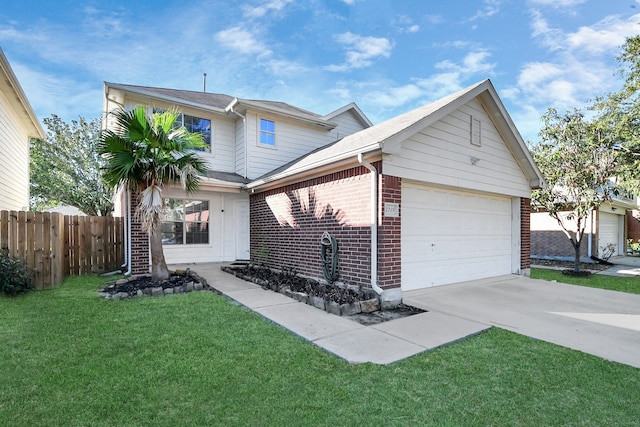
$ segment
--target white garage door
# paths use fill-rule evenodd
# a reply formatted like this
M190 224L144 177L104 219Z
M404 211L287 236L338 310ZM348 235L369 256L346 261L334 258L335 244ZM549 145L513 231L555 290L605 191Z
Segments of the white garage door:
M511 273L511 198L448 190L407 183L403 183L402 194L402 290L410 290L502 275Z
M603 212L599 212L598 248L598 252L599 256L603 256L603 249L607 247L610 244L615 245L615 254L619 254L621 249L619 246L619 216L615 214Z

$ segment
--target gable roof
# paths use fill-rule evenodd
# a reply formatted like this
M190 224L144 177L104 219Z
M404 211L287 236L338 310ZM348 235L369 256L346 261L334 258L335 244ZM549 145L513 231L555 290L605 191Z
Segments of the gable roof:
M10 104L13 110L18 115L30 137L45 139L46 135L21 86L1 48L0 49L0 91L4 93Z
M498 96L491 82L487 79L431 103L395 117L386 121L345 137L336 142L309 153L278 169L248 184L248 188L255 188L268 183L351 158L355 159L357 155L375 152L393 154L399 150L401 142L449 114L476 97L480 100L522 171L527 177L532 188L544 186L544 180L523 140Z
M248 99L239 98L224 94L142 86L104 82L105 86L145 96L159 99L171 103L176 103L214 111L224 114L228 114L234 111L242 112L251 109L295 119L310 124L316 125L330 130L338 125L330 120L345 111L353 110L360 121L367 126L371 126L371 122L353 102L333 112L323 116L295 106L279 101Z

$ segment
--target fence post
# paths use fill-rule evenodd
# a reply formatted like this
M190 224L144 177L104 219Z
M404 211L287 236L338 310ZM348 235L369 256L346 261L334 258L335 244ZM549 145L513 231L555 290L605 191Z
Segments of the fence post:
M65 235L64 230L64 216L60 213L53 213L51 217L52 231L51 237L52 257L52 276L53 286L56 286L60 284L64 278L63 272L64 260L64 240Z

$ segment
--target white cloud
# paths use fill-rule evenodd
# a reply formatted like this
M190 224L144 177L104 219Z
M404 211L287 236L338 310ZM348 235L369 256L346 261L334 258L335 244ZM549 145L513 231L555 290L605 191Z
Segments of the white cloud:
M445 70L454 71L467 74L475 74L482 73L487 74L492 72L496 65L485 61L491 56L489 52L482 50L469 52L463 59L461 63L456 63L449 60L442 61L435 64L435 68Z
M405 33L414 33L420 31L420 26L414 23L410 16L404 15L400 15L392 20L391 23L392 27L396 29L397 31Z
M345 63L338 65L330 65L324 68L329 71L347 71L351 69L361 68L370 66L375 58L383 57L386 58L390 56L393 44L389 39L367 36L362 36L348 32L334 36L334 39L339 43L346 46Z
M586 2L586 0L529 0L532 4L545 6L549 6L555 8L559 8L572 7Z
M271 0L264 2L258 6L246 6L246 5L242 7L245 16L251 18L258 18L263 16L272 11L277 12L281 11L286 6L294 0Z
M269 56L272 52L267 48L265 44L258 40L255 35L247 30L240 27L234 27L218 32L215 36L215 40L227 48L242 54L265 56Z
M640 14L637 14L624 21L617 17L608 17L590 27L586 26L581 27L574 33L567 34L567 40L569 48L575 50L583 50L593 54L606 53L618 48L625 42L626 37L633 35L640 34Z
M494 15L499 12L500 8L501 0L484 0L484 8L479 10L470 18L466 21L474 21L479 19L488 18Z

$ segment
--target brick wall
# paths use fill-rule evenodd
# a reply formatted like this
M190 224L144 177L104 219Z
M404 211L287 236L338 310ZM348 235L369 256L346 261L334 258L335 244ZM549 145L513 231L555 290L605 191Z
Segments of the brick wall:
M627 230L626 235L628 239L632 239L634 243L640 241L640 211L636 210L630 210L626 212L626 221Z
M401 286L401 214L397 217L387 217L383 215L385 203L398 203L402 209L401 200L401 178L385 175L379 175L380 198L379 215L380 226L378 232L379 257L378 260L378 285L384 289L392 288Z
M150 260L149 257L149 241L148 234L143 230L140 222L135 213L139 199L139 193L135 193L131 195L130 213L131 223L131 272L133 275L149 273Z
M536 212L532 215L541 215L545 217L544 226L539 225L537 230L535 225L531 231L531 255L534 257L544 257L573 258L575 254L573 247L569 240L556 221L550 218L546 212ZM589 234L589 229L587 229L581 245L581 257L588 258L588 239L595 237ZM540 222L539 218L538 220L534 221L536 224Z
M256 263L263 263L274 268L293 267L300 273L314 277L323 277L320 255L320 238L325 230L336 237L339 245L340 263L340 281L355 285L370 286L370 186L370 171L364 167L357 167L261 193L250 195L250 240L251 260Z
M520 201L521 241L521 269L526 269L530 268L531 252L531 241L530 218L531 211L529 198L521 198Z

